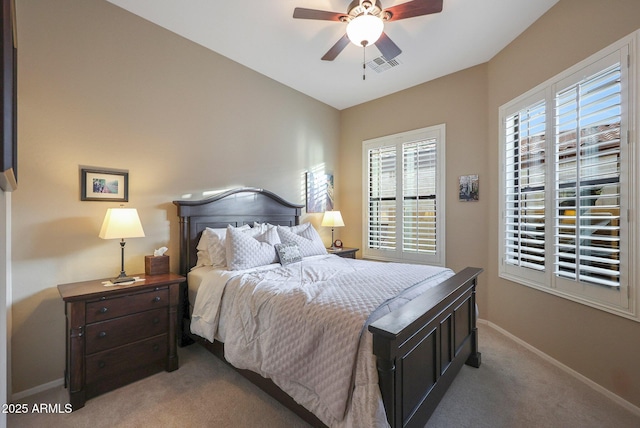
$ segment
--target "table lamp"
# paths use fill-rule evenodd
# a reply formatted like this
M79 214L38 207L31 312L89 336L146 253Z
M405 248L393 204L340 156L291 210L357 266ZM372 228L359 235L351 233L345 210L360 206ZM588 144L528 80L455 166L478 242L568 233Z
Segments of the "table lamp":
M341 215L340 211L325 211L322 221L321 226L326 227L331 227L332 237L332 249L335 249L334 232L334 227L341 227L345 226Z
M144 237L145 235L136 209L132 208L120 208L109 208L105 216L99 235L101 239L121 239L120 245L121 247L121 271L119 276L111 281L115 284L134 281L134 278L126 276L124 265L124 256L125 238L129 238Z

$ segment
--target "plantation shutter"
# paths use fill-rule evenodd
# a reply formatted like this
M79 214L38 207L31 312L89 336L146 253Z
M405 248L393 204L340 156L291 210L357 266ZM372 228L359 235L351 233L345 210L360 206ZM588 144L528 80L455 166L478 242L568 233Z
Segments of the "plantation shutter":
M555 274L563 278L611 287L620 287L620 218L621 108L622 96L620 63L616 63L599 72L556 92L556 133L555 155L556 177L554 216L554 258Z
M546 140L545 102L542 100L522 109L506 118L505 129L505 155L504 230L504 257L505 263L541 271L545 270L545 149Z
M420 141L403 144L402 150L403 154L403 203L402 207L403 213L403 251L407 252L436 254L436 182L437 172L436 139L429 140Z
M385 146L371 149L368 152L369 174L369 200L368 215L369 219L368 242L369 248L388 250L396 250L396 182L397 178L396 155L396 146Z

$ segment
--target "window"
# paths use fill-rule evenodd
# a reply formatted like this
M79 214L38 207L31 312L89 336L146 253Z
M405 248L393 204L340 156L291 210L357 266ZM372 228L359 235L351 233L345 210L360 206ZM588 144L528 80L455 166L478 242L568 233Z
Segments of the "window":
M629 147L636 97L630 53L635 51L637 33L604 50L500 108L501 145L502 149L500 239L501 251L500 276L530 286L640 321L632 260L639 253L630 243L639 241L631 237L633 231L628 216L635 202L631 197L637 181L633 173L637 161Z
M363 234L365 241L363 253L365 258L432 264L442 266L445 262L444 239L444 152L445 125L431 127L371 140L363 141L364 189L366 189L364 200L364 211L366 215Z

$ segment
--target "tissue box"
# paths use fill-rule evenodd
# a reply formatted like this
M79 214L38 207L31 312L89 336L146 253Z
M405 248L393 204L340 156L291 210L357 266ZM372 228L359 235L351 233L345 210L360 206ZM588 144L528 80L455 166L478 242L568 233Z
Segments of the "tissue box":
M169 274L169 256L164 255L162 256L145 256L145 274L148 275Z

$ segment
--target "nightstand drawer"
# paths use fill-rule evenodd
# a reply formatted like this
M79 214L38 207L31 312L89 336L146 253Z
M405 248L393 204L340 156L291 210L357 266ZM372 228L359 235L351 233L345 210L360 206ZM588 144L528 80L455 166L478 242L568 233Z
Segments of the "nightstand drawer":
M167 286L149 291L143 292L122 297L110 298L92 302L86 304L86 322L90 323L114 318L134 313L167 306L169 302L169 294Z
M86 353L90 354L107 349L123 345L143 339L161 334L167 331L168 325L168 310L166 307L158 309L121 317L114 319L86 325Z
M167 335L165 334L128 345L101 352L86 357L86 383L89 384L106 379L116 379L120 376L128 377L126 373L135 371L156 361L165 362L167 355Z

